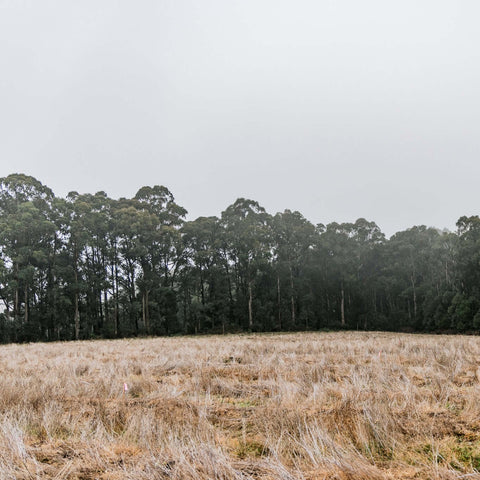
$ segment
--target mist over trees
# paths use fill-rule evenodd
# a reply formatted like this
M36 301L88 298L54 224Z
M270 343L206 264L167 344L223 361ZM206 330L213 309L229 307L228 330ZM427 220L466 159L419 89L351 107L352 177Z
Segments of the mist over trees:
M312 330L325 328L376 329L411 331L471 331L480 329L480 220L478 216L459 218L456 234L418 225L387 238L375 223L360 218L354 223L313 225L298 212L286 211L272 216L254 200L240 198L222 212L220 217L202 217L186 222L187 211L176 203L172 193L164 186L142 187L132 199L112 199L104 192L89 194L70 193L61 199L35 178L20 173L0 178L0 336L1 342L121 337L125 336L260 331Z

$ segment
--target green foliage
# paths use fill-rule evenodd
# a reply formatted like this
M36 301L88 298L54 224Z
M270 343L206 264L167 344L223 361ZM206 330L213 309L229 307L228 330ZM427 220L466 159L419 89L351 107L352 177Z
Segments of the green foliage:
M467 296L461 293L457 293L453 298L450 306L448 310L451 320L451 327L459 331L464 331L473 328L474 324L474 317L478 311L478 300L472 296Z
M454 448L455 457L455 461L450 462L450 466L458 470L462 471L466 468L474 468L477 472L480 468L480 452L477 445L471 442L465 442L458 445Z
M55 197L51 190L32 177L21 174L0 178L0 334L0 341L66 340L77 338L111 338L128 335L164 335L184 333L297 330L339 328L359 329L469 331L480 330L480 217L460 217L456 234L422 226L416 226L396 234L388 241L375 223L360 219L353 223L333 223L314 226L299 213L288 210L271 217L255 200L240 198L225 209L220 218L208 216L185 222L186 210L176 203L172 193L165 186L142 187L132 199L113 200L104 192L89 194L69 193L65 199Z

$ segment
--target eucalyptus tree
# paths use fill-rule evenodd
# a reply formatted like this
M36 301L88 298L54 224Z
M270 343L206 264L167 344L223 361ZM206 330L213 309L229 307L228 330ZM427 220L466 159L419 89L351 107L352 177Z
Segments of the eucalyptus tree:
M378 249L385 241L385 237L376 224L361 218L352 223L344 223L340 224L333 222L324 227L320 225L319 236L313 254L316 269L322 280L316 284L322 290L318 295L324 298L320 312L325 310L325 316L336 324L337 320L342 327L350 326L358 327L360 322L365 329L368 323L366 314L369 309L367 302L375 308L376 302L376 290L373 284L379 269L378 260ZM368 300L371 294L372 301Z
M459 274L458 258L459 238L457 234L447 231L439 232L438 236L434 237L431 246L431 252L428 260L430 273L423 304L423 317L422 328L432 330L456 328L452 316L449 312L452 302L460 290L459 282L461 278Z
M65 245L63 233L64 229L64 209L65 203L64 199L55 197L46 212L50 226L52 235L51 239L48 243L45 252L48 257L46 260L46 267L39 278L41 295L36 309L37 309L41 323L42 337L46 340L60 339L63 332L68 315L66 309L68 302L68 298L64 289L65 283Z
M476 329L480 329L480 220L480 216L462 216L457 222L457 253L456 257L457 261L456 268L457 277L455 293L448 311L452 327L459 330Z
M193 221L186 222L182 229L182 236L185 247L185 270L191 281L183 285L191 290L192 296L189 291L188 306L189 316L193 321L195 331L200 331L204 328L215 329L221 326L223 332L226 328L226 321L229 315L228 305L231 292L228 286L228 270L224 268L224 258L222 254L222 249L224 234L224 230L219 219L214 217L200 217Z
M135 196L135 199L138 203L138 208L151 214L155 217L156 223L153 229L145 237L144 242L148 245L150 265L153 271L162 276L162 282L165 287L173 285L180 255L179 254L179 230L183 224L187 211L176 203L172 194L166 187L157 185L153 187L142 187Z
M423 309L426 297L430 289L434 287L443 268L436 255L435 248L441 234L435 229L424 226L415 226L404 231L398 232L392 236L385 249L385 267L382 275L388 280L386 291L388 309L387 314L391 322L395 322L410 328L421 328L425 321Z
M278 328L282 329L285 325L282 321L282 286L281 275L287 278L288 292L290 308L290 322L292 327L297 327L297 315L299 299L301 296L306 297L312 292L305 281L305 271L311 259L311 251L316 241L316 231L314 225L304 218L302 214L296 211L286 210L282 213L277 213L273 219L273 251L275 258L277 277L277 302ZM305 328L309 327L308 319L309 315L305 314Z
M121 199L118 203L115 212L115 231L120 265L118 282L121 288L119 300L123 305L122 314L125 333L140 333L139 318L142 308L141 302L138 298L137 292L141 269L141 260L146 254L147 247L143 241L144 232L154 229L155 218L147 212L138 209L135 200ZM148 328L148 318L146 324L144 328ZM119 325L116 329L118 334Z
M13 174L6 177L0 178L0 235L1 255L4 267L3 291L7 314L12 310L16 328L22 330L27 338L37 339L41 334L40 321L37 317L37 322L30 322L30 305L38 302L41 295L39 288L39 279L48 266L49 256L49 251L55 235L55 227L49 214L54 198L53 192L33 177L20 174Z
M235 292L242 311L245 299L248 320L247 327L252 330L254 318L253 304L255 283L259 281L259 276L270 260L272 252L272 241L271 218L259 203L250 199L239 198L222 213L221 222L225 229L228 261L233 267L235 275L234 281L236 286Z
M52 215L52 220L55 225L55 232L51 250L47 281L46 299L48 312L46 340L69 340L74 338L74 285L74 278L72 256L70 249L70 230L72 218L71 205L66 199L56 197L53 202Z
M81 296L82 298L87 288L86 279L84 272L85 256L85 251L89 242L88 232L85 223L85 218L89 213L91 209L88 197L83 196L75 192L69 192L66 199L66 213L67 219L65 223L65 230L66 242L68 254L71 259L72 284L70 290L73 296L73 314L74 336L77 341L80 337L81 321L80 310Z
M480 216L472 216L468 217L464 216L457 221L458 247L458 269L460 277L460 282L459 286L461 291L480 297Z
M85 299L85 309L87 324L89 331L87 335L93 334L98 335L103 331L105 322L108 322L108 293L111 288L111 283L109 277L109 261L110 257L108 237L111 226L111 201L105 192L101 191L93 195L89 194L80 195L77 199L84 208L81 218L81 224L85 240L83 252L84 278L86 287L84 291Z
M150 306L154 309L155 317L153 326L156 333L169 332L178 328L176 324L176 287L177 275L184 260L183 244L180 231L184 221L187 211L176 203L173 194L164 186L156 185L152 187L147 186L140 189L135 196L136 208L148 215L152 224L141 230L141 242L144 246L140 260L140 264L142 272L142 280L139 284L142 295L143 315L147 324L147 331L150 332Z
M378 309L379 301L378 294L381 288L377 280L382 267L381 260L381 251L386 242L385 236L375 222L367 220L359 217L351 227L350 237L354 244L351 261L354 264L351 288L351 295L355 301L351 308L355 321L355 326L367 329L370 325L375 326L379 326Z
M352 283L356 268L354 263L355 253L354 255L355 244L351 237L352 235L353 224L349 223L340 224L333 222L326 226L325 230L321 234L317 244L316 253L317 264L320 264L324 275L324 292L326 300L327 315L335 320L339 320L342 327L346 327L345 299L346 297L345 291L349 289Z

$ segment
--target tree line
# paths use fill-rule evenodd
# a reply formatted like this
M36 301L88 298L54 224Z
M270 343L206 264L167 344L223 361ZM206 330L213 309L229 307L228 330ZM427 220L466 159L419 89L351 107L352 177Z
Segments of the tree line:
M104 191L93 194L70 193L64 198L56 197L52 190L33 177L21 174L13 174L0 179L0 342L61 340L149 335L331 329L335 328L416 331L472 331L480 329L480 217L460 217L455 233L417 225L387 239L375 223L360 218L354 223L312 224L298 212L288 210L271 216L256 201L240 198L222 212L220 217L202 217L186 222L187 211L176 203L172 193L164 186L142 187L133 198L110 199Z

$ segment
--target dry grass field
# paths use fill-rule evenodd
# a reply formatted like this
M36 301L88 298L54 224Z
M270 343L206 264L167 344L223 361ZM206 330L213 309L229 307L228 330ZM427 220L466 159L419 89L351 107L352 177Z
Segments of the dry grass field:
M303 334L186 337L0 346L0 479L183 479L272 479L289 480L339 479L360 480L391 479L480 479L480 380L480 338L376 333L311 333Z

